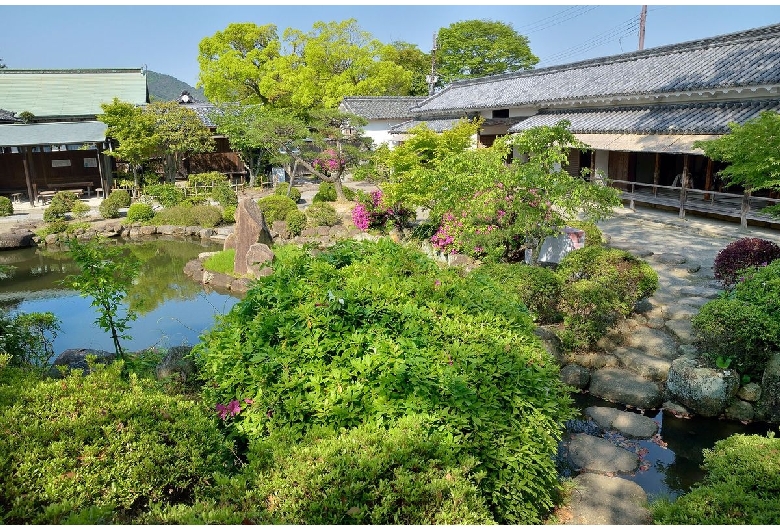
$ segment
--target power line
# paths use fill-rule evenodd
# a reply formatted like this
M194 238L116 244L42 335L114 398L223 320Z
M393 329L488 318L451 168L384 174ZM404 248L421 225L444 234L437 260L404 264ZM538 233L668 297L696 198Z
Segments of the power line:
M528 34L535 33L555 26L572 19L577 18L595 9L600 6L573 6L560 12L531 23L515 28L519 33Z
M579 44L561 51L545 58L541 62L545 64L553 63L562 59L574 56L579 55L596 47L606 43L612 42L621 37L634 33L639 27L639 18L635 16L614 27Z

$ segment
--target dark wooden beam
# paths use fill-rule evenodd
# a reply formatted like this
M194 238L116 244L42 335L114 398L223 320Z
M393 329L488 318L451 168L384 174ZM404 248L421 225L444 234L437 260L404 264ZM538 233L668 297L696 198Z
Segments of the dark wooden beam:
M31 162L31 155L29 147L20 147L24 155L22 159L24 168L26 184L28 193L28 196L31 206L34 206L37 198L33 188L32 181L32 174L33 170Z

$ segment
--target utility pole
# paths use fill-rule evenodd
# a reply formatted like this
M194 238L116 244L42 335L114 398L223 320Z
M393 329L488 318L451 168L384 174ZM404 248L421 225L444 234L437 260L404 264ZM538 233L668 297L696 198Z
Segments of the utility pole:
M437 35L438 34L434 33L433 38L433 45L431 53L431 73L426 76L426 81L428 85L429 90L428 95L430 96L434 94L434 89L435 85L438 80L438 76L436 74L436 61L437 39Z
M644 49L645 27L647 11L647 5L643 5L641 11L640 17L639 38L639 43L638 50L640 51Z

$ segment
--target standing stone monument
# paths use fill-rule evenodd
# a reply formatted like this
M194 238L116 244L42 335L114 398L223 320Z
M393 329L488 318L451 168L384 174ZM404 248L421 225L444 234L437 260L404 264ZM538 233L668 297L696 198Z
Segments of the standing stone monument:
M235 248L234 272L238 274L247 274L250 270L247 261L247 255L252 245L262 244L268 247L272 246L272 237L261 210L255 201L249 198L245 198L239 204L235 214L236 222L234 234L235 238L230 242L230 246ZM228 245L226 240L226 249Z

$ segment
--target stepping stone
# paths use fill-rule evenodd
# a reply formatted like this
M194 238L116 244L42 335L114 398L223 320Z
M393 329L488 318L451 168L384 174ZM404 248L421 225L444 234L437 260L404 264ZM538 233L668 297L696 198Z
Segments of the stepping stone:
M664 357L659 357L642 350L635 348L628 348L623 347L613 350L612 354L619 359L623 366L645 378L655 381L662 382L666 380L672 360L667 357L676 356L675 352L664 352Z
M719 297L722 291L718 289L713 288L704 286L692 286L688 287L685 287L679 290L679 294L682 296L691 297L700 297L704 298L713 299Z
M600 473L630 473L636 471L639 465L639 458L637 454L616 446L602 438L582 433L573 435L568 446L568 456L573 465L579 469Z
M687 258L680 254L672 253L663 253L652 256L658 263L674 265L686 264Z
M666 329L673 333L679 341L684 344L691 344L695 342L695 337L690 319L676 319L667 321L665 324Z
M661 391L656 383L645 379L635 373L625 369L615 368L602 368L592 373L589 390L592 395L612 402L625 404L641 409L654 409L659 407L662 402Z
M652 524L652 516L647 506L647 495L638 484L619 477L608 477L592 473L584 473L579 475L573 480L574 486L569 503L566 508L568 517L560 517L562 524L585 525L647 525Z
M671 360L677 357L677 344L672 336L663 330L650 328L638 328L632 334L627 337L627 346L643 350L652 356L664 358Z
M653 419L637 413L621 411L610 407L589 407L585 410L585 414L590 417L601 427L606 430L616 430L625 435L634 438L651 438L658 430L658 425Z

